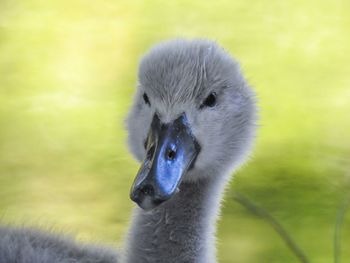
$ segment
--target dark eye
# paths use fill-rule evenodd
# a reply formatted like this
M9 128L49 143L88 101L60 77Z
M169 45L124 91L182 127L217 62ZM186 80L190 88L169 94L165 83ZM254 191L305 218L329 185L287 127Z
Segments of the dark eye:
M206 99L205 99L200 107L200 108L207 107L214 107L216 104L217 100L217 96L215 92L211 92L213 93L210 93Z
M144 102L150 106L151 106L150 100L149 99L146 93L144 93L143 96Z

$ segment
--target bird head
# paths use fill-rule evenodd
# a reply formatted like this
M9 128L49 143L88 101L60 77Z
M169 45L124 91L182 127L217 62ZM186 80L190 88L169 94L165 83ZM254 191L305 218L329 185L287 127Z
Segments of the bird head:
M256 117L255 95L244 78L237 62L223 49L214 42L206 40L172 40L155 45L142 59L139 66L138 83L134 101L127 119L128 137L129 146L134 156L142 163L132 186L130 196L142 209L149 210L172 198L179 191L181 183L185 181L192 182L210 177L218 177L229 172L244 161L251 147L255 133Z

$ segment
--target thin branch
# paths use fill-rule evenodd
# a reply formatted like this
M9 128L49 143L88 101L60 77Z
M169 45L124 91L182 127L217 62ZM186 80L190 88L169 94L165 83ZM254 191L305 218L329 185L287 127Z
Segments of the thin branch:
M341 229L344 219L347 210L350 204L350 192L348 192L344 198L342 203L338 210L337 215L334 232L334 243L333 241L334 249L334 263L340 263L341 261Z
M281 237L288 247L302 263L310 263L309 259L307 257L300 247L296 244L288 233L278 221L273 217L264 209L256 205L247 198L237 192L233 194L233 196L234 200L241 204L243 206L248 210L257 216L260 217L268 222L272 227L279 235Z

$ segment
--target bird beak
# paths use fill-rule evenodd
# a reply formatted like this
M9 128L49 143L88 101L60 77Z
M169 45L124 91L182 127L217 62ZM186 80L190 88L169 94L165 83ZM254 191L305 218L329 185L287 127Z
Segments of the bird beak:
M171 123L162 124L156 113L153 118L152 122L146 143L147 154L140 168L132 186L130 194L130 198L145 210L150 210L154 208L170 198L178 191L178 187L184 175L193 165L196 158L200 151L200 147L192 133L185 114L183 114Z

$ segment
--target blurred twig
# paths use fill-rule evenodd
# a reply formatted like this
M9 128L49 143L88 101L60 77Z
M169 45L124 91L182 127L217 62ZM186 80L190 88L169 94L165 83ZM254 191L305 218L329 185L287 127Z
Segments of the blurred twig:
M240 194L236 192L233 195L234 200L241 204L243 206L248 210L259 217L260 217L266 220L279 235L290 249L300 261L300 262L305 263L310 263L309 259L307 257L300 247L296 244L288 233L278 221L273 217L264 209L256 205L247 198Z
M333 241L334 249L334 263L340 263L341 261L341 229L344 219L348 206L349 208L350 202L350 191L348 191L344 198L342 203L338 210L335 226L334 233L334 243Z

